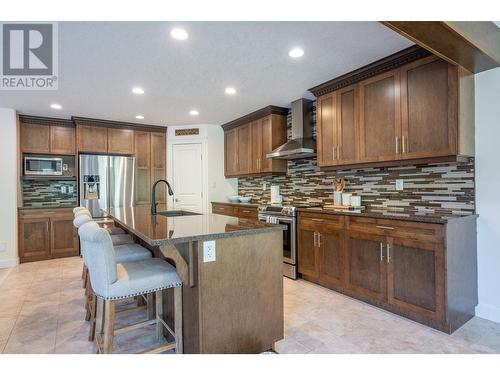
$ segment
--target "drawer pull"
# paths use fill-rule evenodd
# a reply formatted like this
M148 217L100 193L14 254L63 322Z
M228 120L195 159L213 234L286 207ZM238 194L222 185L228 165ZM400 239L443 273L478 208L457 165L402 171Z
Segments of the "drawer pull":
M323 222L323 219L313 218L311 218L312 221Z
M247 210L242 210L243 213L251 213L251 211Z
M379 225L375 226L380 229L392 230L396 229L393 227Z

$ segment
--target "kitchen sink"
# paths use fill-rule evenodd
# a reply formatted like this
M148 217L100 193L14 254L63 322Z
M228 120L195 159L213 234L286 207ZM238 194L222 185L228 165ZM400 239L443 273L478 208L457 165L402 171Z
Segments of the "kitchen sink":
M182 210L170 210L168 211L159 212L156 214L168 217L186 216L201 215L200 213L199 213Z

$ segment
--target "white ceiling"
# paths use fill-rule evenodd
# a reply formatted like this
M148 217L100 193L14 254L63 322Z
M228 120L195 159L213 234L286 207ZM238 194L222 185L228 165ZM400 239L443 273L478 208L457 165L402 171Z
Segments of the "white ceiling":
M166 125L192 124L197 123L221 124L268 105L289 106L291 101L301 97L312 97L307 89L409 46L411 42L376 22L108 22L61 22L59 26L59 89L55 91L0 91L0 107L15 108L22 113L56 117L82 116L124 121ZM168 35L173 26L181 26L189 32L190 38L185 41L174 40ZM291 59L287 53L294 46L301 46L306 53L301 59ZM142 97L131 94L132 86L142 86L146 92ZM229 85L234 86L239 92L231 97L224 94L224 88ZM50 103L60 103L64 108L58 112L49 108ZM197 109L200 114L196 118L189 115L189 109ZM143 114L145 118L142 122L135 119L135 114Z

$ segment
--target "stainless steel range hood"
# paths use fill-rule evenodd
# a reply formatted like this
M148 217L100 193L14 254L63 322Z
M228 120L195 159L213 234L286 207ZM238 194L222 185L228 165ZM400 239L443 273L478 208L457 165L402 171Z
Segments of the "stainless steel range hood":
M294 159L311 157L316 156L316 143L312 136L311 110L313 101L303 98L292 102L292 138L284 144L275 149L271 152L266 154L266 158Z

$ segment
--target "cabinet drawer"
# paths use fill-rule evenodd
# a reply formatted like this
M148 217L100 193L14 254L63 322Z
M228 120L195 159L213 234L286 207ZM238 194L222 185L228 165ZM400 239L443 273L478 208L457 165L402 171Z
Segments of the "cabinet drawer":
M212 212L218 214L226 215L231 216L237 216L238 212L238 211L237 207L232 206L228 205L214 204L212 206Z
M248 218L253 218L257 219L258 215L257 213L257 209L253 207L238 207L238 215L239 217Z
M301 212L299 215L299 224L301 228L314 230L319 231L326 231L338 229L342 229L344 225L344 217L340 215L330 215L326 214L305 212Z
M347 228L350 231L354 231L393 237L396 238L403 238L411 240L416 240L429 241L434 243L443 242L443 225L439 224L417 223L419 222L393 220L370 218L352 217L348 217Z

